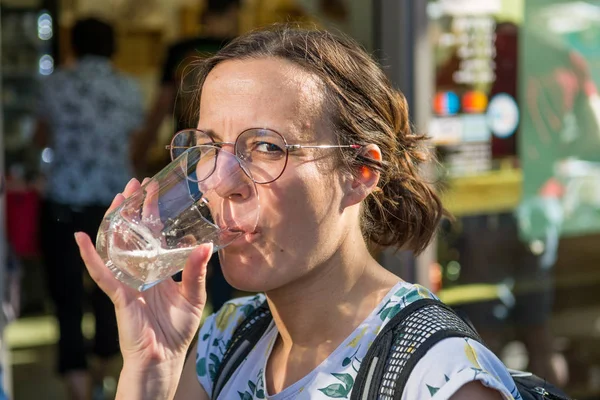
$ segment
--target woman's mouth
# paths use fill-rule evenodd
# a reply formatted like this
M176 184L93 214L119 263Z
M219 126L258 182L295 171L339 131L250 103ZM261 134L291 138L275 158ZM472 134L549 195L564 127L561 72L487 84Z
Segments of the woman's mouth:
M222 240L231 244L235 243L238 244L242 244L249 243L253 242L259 233L258 229L254 229L254 230L250 232L243 228L234 226L222 228L221 237Z
M238 233L243 234L247 233L243 228L239 227L227 227L223 229L225 230L225 231L236 234Z

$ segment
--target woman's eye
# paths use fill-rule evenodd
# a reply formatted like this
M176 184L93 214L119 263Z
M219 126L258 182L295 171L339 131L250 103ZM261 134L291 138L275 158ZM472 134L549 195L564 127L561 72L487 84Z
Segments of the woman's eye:
M282 152L281 148L275 144L266 142L256 142L253 147L254 151L256 151L266 153L271 153Z

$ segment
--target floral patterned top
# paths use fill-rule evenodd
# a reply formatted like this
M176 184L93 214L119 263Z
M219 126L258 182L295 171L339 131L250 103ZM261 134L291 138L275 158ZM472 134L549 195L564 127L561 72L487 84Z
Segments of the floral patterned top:
M263 399L280 400L303 399L314 399L323 400L335 398L349 399L362 360L377 334L403 307L420 298L436 298L433 294L422 286L399 282L384 298L380 304L339 346L330 356L305 377L276 394L268 394L263 375L269 355L278 333L276 325L272 322L260 340L227 382L219 396L220 400L238 399L242 400ZM447 399L468 382L477 381L500 392L504 399L521 399L513 380L502 362L489 350L477 342L466 338L449 338L443 340L430 349L415 367L408 380L402 398L406 400L431 399ZM211 394L215 376L229 341L236 327L256 308L264 301L265 297L261 295L236 299L225 304L221 310L207 319L200 332L196 362L198 379L207 393Z

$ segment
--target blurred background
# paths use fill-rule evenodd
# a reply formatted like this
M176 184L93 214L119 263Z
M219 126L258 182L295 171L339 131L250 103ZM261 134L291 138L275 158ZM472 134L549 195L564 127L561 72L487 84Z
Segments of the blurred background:
M429 134L440 161L425 171L439 185L444 201L457 220L444 223L434 244L421 256L387 250L379 254L382 264L407 280L425 285L470 318L489 345L510 368L528 369L557 383L576 399L600 399L600 237L600 35L600 0L175 0L0 0L1 129L0 150L0 290L2 298L0 354L3 389L0 399L76 399L57 371L57 354L73 343L59 343L59 316L74 303L78 304L85 349L95 348L97 302L77 297L94 286L80 269L82 281L73 286L51 255L60 260L62 247L55 236L54 251L43 246L53 234L43 222L49 211L74 220L88 215L80 203L55 207L63 193L93 192L93 183L65 173L65 182L54 183L47 172L72 168L64 158L80 158L85 170L111 169L111 150L124 156L133 167L128 175L147 176L159 171L169 160L164 147L177 129L191 126L184 110L189 78L189 56L212 53L237 34L276 22L295 21L306 26L332 29L352 36L381 62L393 83L407 95L416 129ZM76 142L47 137L54 124L94 135L101 128L76 125L63 110L77 114L79 100L89 92L104 113L97 116L116 131L104 151L93 140ZM94 399L112 399L120 366L119 354L98 360L89 356L89 369L96 371ZM217 264L213 264L212 309L236 294L219 277ZM90 18L103 23L82 28L76 41L73 35L79 21ZM86 153L108 165L85 164ZM94 91L105 82L111 89L94 98ZM112 113L114 107L128 112ZM72 84L64 76L76 77Z

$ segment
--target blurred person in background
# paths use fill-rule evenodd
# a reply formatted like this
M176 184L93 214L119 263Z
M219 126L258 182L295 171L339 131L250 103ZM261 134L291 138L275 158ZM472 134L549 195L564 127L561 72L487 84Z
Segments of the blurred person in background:
M174 128L175 132L188 127L193 123L193 113L189 112L184 105L189 104L187 100L193 91L193 79L190 75L192 64L199 57L212 55L238 34L240 5L240 0L207 0L201 18L202 32L200 36L186 39L176 42L168 47L164 64L162 69L159 89L146 116L142 129L136 133L131 148L132 159L137 173L152 176L171 161L167 157L162 159L149 161L150 151L157 143L161 126L167 115L173 115Z
M58 347L58 370L64 379L70 399L89 399L94 391L94 398L102 398L100 383L105 375L108 361L120 352L114 309L108 297L94 284L90 294L84 286L84 265L78 253L73 236L74 232L82 230L95 237L104 213L112 201L108 194L121 188L133 175L128 152L131 135L143 122L142 97L136 82L116 71L111 62L115 49L115 34L113 27L102 21L91 18L78 21L72 29L71 42L76 61L72 67L60 69L41 84L35 139L38 146L52 148L54 156L47 177L44 202L41 214L41 248L47 275L50 294L54 304L60 332ZM96 333L92 351L98 360L93 380L88 370L87 348L81 326L85 302L88 296L95 318Z
M240 0L207 0L202 16L202 35L197 37L177 42L168 48L158 92L146 117L143 129L136 134L131 148L133 161L138 174L152 176L170 162L168 156L148 164L150 150L157 142L161 125L168 114L173 114L175 132L196 125L193 114L184 105L191 104L190 97L194 92L194 74L190 73L193 62L197 62L199 56L208 56L215 53L238 34L240 5ZM233 296L233 288L228 284L223 275L217 253L210 260L210 278L209 292L213 309L218 309ZM174 279L179 280L182 274L178 274Z

